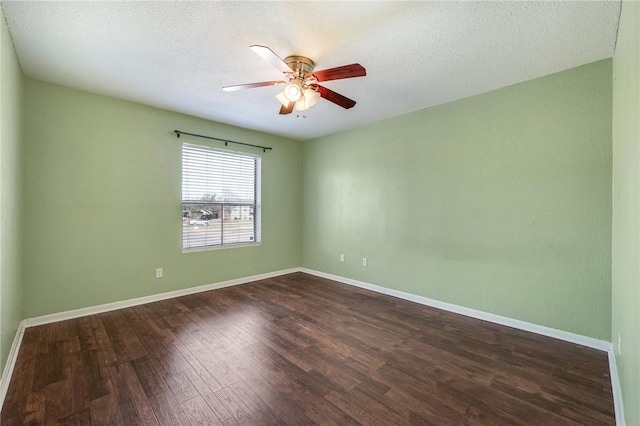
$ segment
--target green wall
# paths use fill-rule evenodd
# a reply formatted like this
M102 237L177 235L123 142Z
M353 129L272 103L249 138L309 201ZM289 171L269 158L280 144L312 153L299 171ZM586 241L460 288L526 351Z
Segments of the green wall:
M612 309L612 339L622 390L627 425L640 425L640 29L640 3L625 1L622 6L616 49L613 64L613 182Z
M30 317L80 308L300 266L301 246L301 143L294 141L186 116L133 103L25 79L25 168L24 248L25 316ZM207 144L205 139L183 137L179 139L171 132L175 129L273 147L273 151L248 150L262 155L262 244L258 246L189 253L181 253L181 141ZM164 267L164 279L155 279L156 267ZM212 146L225 145L210 140Z
M610 341L611 321L611 145L612 61L604 60L553 75L366 126L362 128L306 142L303 155L303 263L305 267L541 325ZM345 263L339 263L339 253L345 253ZM362 267L362 257L368 257L368 267Z
M22 154L21 150L22 108L22 75L6 25L4 16L0 9L0 159L0 375L3 370L19 324L23 317L23 297L21 277L21 235L20 231L22 206Z

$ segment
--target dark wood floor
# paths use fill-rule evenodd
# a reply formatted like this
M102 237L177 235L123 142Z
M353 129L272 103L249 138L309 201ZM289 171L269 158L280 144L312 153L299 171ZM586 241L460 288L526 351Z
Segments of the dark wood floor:
M381 424L486 424L562 425L567 424L614 424L614 412L606 353L419 305L300 273L27 329L1 415L1 425L30 424L159 424L168 425L191 424Z

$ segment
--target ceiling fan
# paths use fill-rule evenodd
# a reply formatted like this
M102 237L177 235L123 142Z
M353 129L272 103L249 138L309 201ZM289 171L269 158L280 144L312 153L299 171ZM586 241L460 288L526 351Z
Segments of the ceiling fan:
M269 81L223 87L223 91L233 91L259 87L285 85L284 90L275 97L282 103L279 114L290 114L294 108L299 111L303 111L314 105L321 97L346 109L352 108L357 102L318 84L319 82L356 77L366 76L366 69L359 64L352 64L318 71L314 71L315 63L310 59L303 56L288 56L283 60L267 47L258 45L253 45L249 47L257 54L284 74L284 80Z

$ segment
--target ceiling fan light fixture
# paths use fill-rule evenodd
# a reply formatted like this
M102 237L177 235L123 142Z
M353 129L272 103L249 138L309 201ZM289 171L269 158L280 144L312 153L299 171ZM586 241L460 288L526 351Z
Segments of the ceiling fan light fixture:
M319 93L311 88L307 88L303 90L303 95L296 103L296 108L298 111L302 111L306 110L317 103L320 97Z
M303 93L302 90L302 84L300 80L296 79L289 82L285 87L283 92L285 97L291 102L295 102L300 99Z
M288 106L290 102L288 98L285 96L285 92L284 91L275 96L281 104L286 107Z

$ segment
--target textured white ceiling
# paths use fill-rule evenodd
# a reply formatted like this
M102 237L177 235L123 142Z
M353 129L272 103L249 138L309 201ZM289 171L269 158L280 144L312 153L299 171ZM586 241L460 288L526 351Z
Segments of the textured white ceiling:
M545 1L455 2L37 2L1 2L24 74L30 77L91 92L108 95L226 123L302 140L317 137L491 90L613 56L620 5L618 1L588 2ZM279 79L282 75L248 48L255 43L268 46L282 58L294 54L307 56L316 62L316 70L358 62L367 69L367 77L327 82L323 85L359 102L348 111L324 100L306 112L307 118L278 115L280 104L274 97L282 88L271 87L223 93L222 86Z

